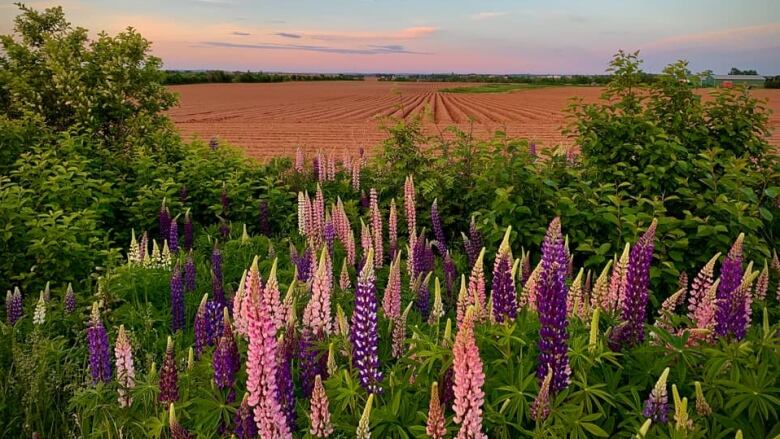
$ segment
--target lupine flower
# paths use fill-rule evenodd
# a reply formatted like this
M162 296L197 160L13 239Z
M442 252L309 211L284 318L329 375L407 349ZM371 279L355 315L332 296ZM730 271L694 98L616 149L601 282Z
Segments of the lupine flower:
M335 351L334 342L331 342L328 347L328 355L326 364L329 377L330 376L334 376L338 371L338 367L336 363Z
M179 249L178 219L178 215L177 217L171 219L169 230L169 234L168 238L169 248L170 252L177 253Z
M164 404L169 404L178 401L179 397L178 384L178 374L175 357L173 339L169 336L164 360L160 372L160 377L159 386L160 392L158 396L158 401Z
M481 234L477 228L474 215L472 216L469 227L469 236L467 241L468 243L466 250L469 261L469 265L473 266L480 252L483 247L483 240Z
M438 323L439 319L445 315L440 283L437 276L434 281L434 300L429 319L430 324ZM430 274L427 276L430 277Z
M321 376L317 374L312 394L310 408L310 415L311 423L310 434L319 438L325 438L329 436L333 433L333 427L330 420L329 403L328 398L322 383Z
M694 328L699 331L691 331L691 336L689 343L693 343L700 340L709 341L713 340L714 331L716 323L717 299L716 300L717 290L721 280L717 279L710 287L704 296L699 307L697 307L693 316Z
M360 186L361 162L360 160L354 160L352 164L351 183L353 190L358 191L360 190Z
M742 258L742 251L744 234L740 234L724 260L721 267L720 285L717 292L716 333L720 338L730 334L738 335L736 334L741 331L740 315L744 312L744 302L740 302L737 293L743 277Z
M166 205L166 200L164 197L163 199L159 213L159 224L160 240L166 240L169 238L170 230L171 218L170 213Z
M115 353L117 376L117 380L119 385L118 392L119 394L118 401L121 407L129 407L132 403L132 398L128 392L134 387L134 380L135 376L134 363L132 353L132 347L123 325L120 326L115 345Z
M307 235L308 231L307 226L306 216L308 209L304 193L299 190L298 195L297 208L298 230L301 235Z
M371 412L374 394L370 393L360 419L356 432L356 439L370 439L370 414Z
M381 267L383 263L383 225L378 203L378 195L376 189L371 188L370 191L371 228L373 241L374 257L374 263L375 267Z
M376 281L373 263L373 251L369 250L365 264L359 275L356 291L355 306L352 317L350 339L353 349L353 363L358 370L361 386L370 393L381 393L382 374L379 369L378 352Z
M583 295L584 301L583 306L587 309L590 303L590 297L592 290L591 291L592 281L592 271L589 269L586 276L585 281L583 288Z
M567 315L570 317L576 316L582 318L584 318L586 314L585 309L586 303L583 303L585 300L582 278L584 271L581 267L578 274L572 282L569 288L569 292L567 296Z
M339 281L339 286L342 291L348 291L351 287L351 282L349 272L347 266L347 258L343 259L342 267L340 272Z
M144 264L148 259L147 255L148 249L148 234L145 230L141 237L139 244L139 261Z
M226 304L226 299L225 299L223 283L223 273L222 266L223 258L216 242L212 251L211 260L212 282L212 293L215 301L219 303Z
M612 309L613 304L609 303L610 298L609 295L609 272L613 262L612 260L608 260L601 272L595 283L592 291L590 303L592 308L607 311Z
M333 255L333 251L336 234L335 233L335 228L329 216L325 223L323 232L323 236L327 246L329 254L332 258Z
M259 230L261 234L265 236L270 237L271 233L270 218L270 214L268 202L266 200L262 200L259 205Z
M414 284L416 293L415 307L420 314L423 320L427 320L430 312L430 299L429 282L431 273L428 273L423 280L423 275L421 272Z
M45 323L46 313L46 303L43 292L41 292L40 296L35 308L33 317L33 321L34 325L42 325Z
M404 204L408 233L410 237L416 232L416 211L415 190L413 177L410 175L406 177L404 188ZM415 244L410 240L410 247Z
M194 439L195 437L188 432L184 427L180 425L176 417L175 411L173 402L169 407L169 426L171 431L171 435L172 439Z
M240 368L240 357L235 339L233 335L233 330L229 320L227 308L223 308L223 331L217 342L212 359L212 364L214 372L214 383L221 389L231 389L234 396L234 388L236 376ZM233 400L229 396L228 400Z
M331 292L326 269L326 251L324 248L321 254L318 268L313 277L311 297L304 311L303 319L305 327L309 329L316 335L328 334L332 334Z
M466 284L465 275L461 275L460 289L459 292L456 307L456 321L459 328L462 322L465 318L466 312L470 304L473 300L473 297L469 297L469 296Z
M165 267L169 267L172 262L172 257L169 245L166 239L163 243L163 248L161 253L160 262L161 266Z
M657 221L654 219L650 226L646 231L637 241L631 251L626 272L625 299L623 303L621 316L624 326L621 331L615 332L617 343L621 345L633 346L642 342L645 336L644 323L646 318L648 298L649 270L652 259Z
M704 417L708 416L712 414L712 410L705 397L702 390L701 384L699 381L695 381L696 409L697 415Z
M173 270L172 276L170 281L171 297L171 313L172 317L171 328L173 332L184 328L185 324L184 293L184 285L183 285L181 269L177 264Z
M405 353L406 326L409 313L414 302L410 302L405 309L401 316L392 320L393 324L392 335L392 354L394 358L400 358Z
M502 242L499 247L494 265L491 296L492 300L492 311L495 319L498 323L502 323L506 319L513 321L516 316L517 306L517 302L514 278L512 275L512 256L509 244L509 239L511 231L511 226L508 226Z
M185 213L184 221L183 226L183 243L184 249L188 251L192 250L193 246L193 237L194 239L193 225L189 209L187 209Z
M207 341L209 346L214 345L220 336L223 324L222 320L223 316L223 309L227 307L224 303L220 303L214 300L209 300L206 304L206 323Z
M447 432L445 426L444 408L439 399L438 383L434 381L431 388L431 394L428 414L426 422L426 433L430 439L443 439Z
M716 253L708 262L695 277L691 286L691 292L688 299L688 317L695 321L695 316L701 306L707 306L711 305L704 302L705 297L713 283L714 266L721 253Z
M471 273L469 278L468 289L469 305L476 305L477 311L479 314L478 319L486 315L486 296L484 270L484 258L485 250L483 247L472 268Z
M754 297L758 300L762 301L765 300L767 289L768 291L769 277L769 269L766 259L764 262L764 266L756 282Z
M560 219L556 217L550 222L542 247L542 268L536 288L536 305L538 310L540 323L539 356L539 362L537 370L537 377L541 382L551 369L553 373L550 390L552 394L556 394L568 386L570 373L567 340L566 302L568 293L565 281L567 266L561 231Z
M186 203L188 200L188 189L186 185L182 185L179 192L179 196L180 200L182 203Z
M321 149L317 154L317 177L318 181L323 182L327 180L327 166L326 159L322 155Z
M70 314L74 312L76 308L77 302L75 294L73 289L71 283L69 283L67 289L64 299L64 307L65 313Z
M227 240L229 238L230 232L230 226L228 223L224 218L220 218L220 222L219 224L218 231L223 240Z
M316 232L314 238L316 238L315 242L319 243L323 233L325 217L325 212L324 195L320 185L318 182L314 200L312 204L313 218L313 227Z
M631 247L629 243L626 243L624 250L620 258L614 261L612 275L610 280L609 295L609 299L608 303L611 304L610 312L611 311L622 309L622 304L624 300L626 285L626 273L629 261Z
M688 398L680 398L680 396L676 385L672 383L672 390L674 405L674 410L675 430L686 432L693 429L693 422L689 417L687 408L688 406Z
M528 252L523 251L522 259L521 263L522 269L522 274L521 278L522 284L524 287L528 281L530 277L532 272L531 267L531 262L530 251Z
M268 310L272 317L276 329L281 328L285 319L284 310L281 302L280 295L279 286L277 278L277 270L278 260L275 258L267 281L263 289L263 294L262 298L263 304Z
M443 265L445 288L447 292L446 304L449 309L454 303L454 282L457 277L457 273L456 268L454 261L451 256L449 250L445 255Z
M533 157L536 157L537 155L537 147L535 142L531 142L529 145L529 155Z
M134 229L131 229L131 240L130 245L128 251L128 264L137 264L141 262L140 247L137 241L135 234Z
M299 342L298 352L299 356L300 380L302 392L305 396L310 397L313 390L314 380L317 374L326 376L327 370L327 359L321 356L317 344L324 340L324 335L320 335L314 334L310 328L304 328L301 336Z
M530 410L531 417L537 422L543 422L549 415L551 410L550 391L551 382L554 374L552 369L550 369L543 379L539 392L532 403Z
M207 305L208 294L204 294L197 311L194 319L194 323L195 353L197 358L199 358L205 348L209 343L209 336L208 332L207 311L206 309Z
M89 353L90 368L93 384L100 382L108 383L111 380L112 374L110 358L110 346L106 330L101 320L97 301L93 305L91 317L87 333Z
M668 422L668 417L669 409L667 387L667 380L670 368L666 367L662 373L650 394L649 398L646 400L643 412L643 416L647 418L651 418L654 422L664 424Z
M253 439L257 437L257 427L254 420L252 410L248 402L248 393L245 393L241 403L237 411L234 420L234 424L235 426L234 433L238 439Z
M274 323L265 306L252 306L248 315L248 323L249 341L247 365L247 389L249 393L248 404L254 407L254 416L260 437L287 438L292 437L278 399L277 376L278 349Z
M469 307L462 323L459 328L453 347L453 356L454 382L453 389L455 398L453 409L455 413L454 422L461 425L457 438L463 439L488 438L482 431L482 406L484 402L484 392L482 388L485 378L483 370L483 365L475 339L474 332L475 311L473 307Z
M288 324L284 333L279 336L279 346L277 375L278 399L287 423L288 428L291 432L296 430L295 392L292 374L292 362L295 352L296 345L294 324Z
M303 173L304 171L304 155L303 150L299 147L296 148L296 153L295 164L294 169L299 173Z
M431 207L431 217L432 225L434 233L438 246L440 254L444 255L447 251L446 242L442 224L441 217L438 210L437 199L435 199Z
M385 314L388 319L395 319L399 317L401 312L400 308L401 304L401 283L400 260L400 253L395 256L393 261L391 261L387 284L383 299L383 309Z
M390 255L391 260L395 259L398 248L397 238L398 234L397 229L397 210L395 201L395 197L391 201L388 220L389 247Z
M752 266L753 262L751 261L746 270L741 283L737 290L732 295L732 302L730 307L733 311L731 312L734 317L731 323L731 331L737 340L743 339L746 333L751 320L753 296L752 295L753 284L760 273L752 271Z
M686 289L679 289L679 290L664 300L655 323L655 326L670 331L672 330L671 316L674 315L676 307L684 302Z

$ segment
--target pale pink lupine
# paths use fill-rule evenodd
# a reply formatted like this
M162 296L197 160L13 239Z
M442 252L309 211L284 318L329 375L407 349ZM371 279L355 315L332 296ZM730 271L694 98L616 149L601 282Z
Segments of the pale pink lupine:
M314 232L314 214L312 201L307 190L304 193L303 205L304 221L304 235L308 236Z
M613 311L622 309L622 302L625 294L626 286L626 275L630 252L630 244L626 243L624 250L620 258L615 261L612 273L609 290L609 299L608 303L612 306L607 311Z
M343 261L339 279L339 287L342 291L346 291L351 288L351 282L347 264L347 260L346 257Z
M354 232L350 229L347 236L347 241L345 244L347 256L347 260L350 264L354 266L356 261L356 246L355 241Z
M267 281L263 290L263 295L262 299L263 303L267 308L274 324L277 329L281 328L285 319L284 311L281 303L279 286L277 278L277 259L275 258Z
M664 300L655 323L655 326L662 328L668 331L672 330L671 320L671 316L675 314L675 310L680 304L684 302L686 290L685 289L681 289L676 292Z
M446 434L444 411L444 408L439 399L438 383L435 380L432 384L428 415L426 423L426 434L432 439L443 439Z
M462 425L456 437L460 439L486 439L487 435L482 432L482 406L484 402L484 393L482 388L485 378L482 361L479 354L474 335L474 322L476 318L473 308L469 308L456 336L453 346L453 361L454 379L453 388L454 398L453 411L455 412L454 423Z
M317 242L321 242L321 238L322 239L325 221L325 208L324 195L321 188L320 184L318 183L313 204L314 210L314 220L316 235Z
M469 297L468 290L465 275L461 273L461 280L459 293L457 298L456 309L456 320L458 327L460 326L466 316L466 312L470 304L470 299L473 299L473 296Z
M321 149L317 153L318 177L319 182L323 182L327 180L327 165L325 157L323 155Z
M363 258L367 257L366 256L373 247L373 243L372 234L370 226L366 225L364 221L361 218L361 246Z
M374 265L378 268L382 266L383 260L383 225L378 203L378 195L376 189L372 188L370 190L371 227L373 238L374 260Z
M480 319L487 316L487 305L484 268L484 260L485 248L483 247L471 271L468 286L469 305L476 305L479 314L478 318Z
M331 181L335 180L336 168L336 160L335 160L333 152L332 151L329 155L327 165L327 181Z
M569 317L576 316L583 318L585 317L585 310L584 295L582 279L585 270L581 267L577 275L570 285L569 292L567 296L567 314Z
M395 254L398 253L397 240L397 211L396 206L395 199L394 197L391 201L388 220L389 247L390 249L390 258L395 258Z
M712 257L699 272L692 282L690 294L688 300L688 317L694 320L698 309L705 299L713 282L714 265L722 253L719 252Z
M544 421L549 416L551 408L550 399L550 387L553 375L553 370L550 368L541 385L540 389L531 406L530 411L531 416L535 421L540 422Z
M247 364L247 390L249 394L248 403L254 407L254 419L258 428L259 436L265 438L292 438L285 417L278 399L277 383L278 355L278 348L275 327L270 315L264 306L252 307L248 315L248 322L249 342Z
M242 324L246 326L246 331L248 337L249 335L249 323L251 314L259 308L263 307L263 284L262 277L259 271L258 264L258 258L256 255L247 275L244 287L244 297L238 310L234 309L234 315L238 314L236 320L243 320ZM270 317L270 311L266 309L265 311Z
M310 434L319 438L325 438L329 436L333 433L333 427L330 420L329 403L327 395L323 386L320 374L316 375L310 402L310 417L311 423Z
M244 271L233 299L233 304L234 328L237 333L247 338L247 323L242 312L244 302L247 298L247 291L246 287L247 283L247 277L248 271L244 269Z
M297 209L298 211L298 230L301 235L307 235L306 225L307 227L306 218L308 208L305 196L303 192L299 190L298 195Z
M596 280L592 291L590 303L592 308L598 308L605 311L610 309L611 305L609 302L609 272L612 266L613 260L608 260L600 275Z
M528 277L523 289L522 295L519 301L519 307L527 306L531 311L536 311L536 287L542 272L542 265L540 260Z
M754 293L754 297L756 300L763 301L766 297L766 293L768 289L769 277L769 269L766 259L764 262L764 266L756 282Z
M119 395L118 400L120 407L129 407L133 400L129 393L130 389L134 388L134 380L135 376L132 349L129 339L124 329L124 325L120 325L118 334L115 345L116 371L117 371L118 391Z
M305 326L315 334L319 335L324 334L331 334L333 326L331 311L331 293L327 272L327 250L323 248L317 269L313 276L311 297L304 311L303 321Z
M714 332L716 321L717 299L716 300L717 290L721 279L717 279L706 292L701 303L695 310L692 317L694 330L690 332L691 336L689 340L689 344L693 344L698 341L703 341L708 342L714 340Z
M297 146L296 151L295 168L296 172L301 173L304 171L304 154L302 148Z
M384 294L382 306L385 314L388 319L392 319L400 317L401 295L401 283L400 260L400 253L396 255L395 260L391 262L386 289Z
M412 300L407 306L401 316L392 320L393 321L392 338L392 354L394 358L400 358L405 353L406 327L408 315L414 303Z
M352 186L355 191L360 191L360 187L361 161L359 160L352 160L352 177L351 182Z
M406 179L404 186L404 206L406 214L407 227L410 238L410 246L413 247L414 243L411 238L416 231L416 211L415 190L413 178L410 174Z

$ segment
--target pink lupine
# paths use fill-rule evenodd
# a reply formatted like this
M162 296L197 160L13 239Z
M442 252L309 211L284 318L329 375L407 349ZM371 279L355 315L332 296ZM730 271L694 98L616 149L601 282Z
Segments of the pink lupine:
M590 303L592 308L597 308L605 311L611 309L609 293L609 272L612 266L613 260L608 260L601 273L598 278L597 278L592 291Z
M609 302L612 306L607 310L614 311L621 309L626 287L626 274L630 253L630 244L626 243L624 250L620 258L614 261L612 275L610 280L609 295Z
M716 311L717 307L716 300L717 289L720 283L720 279L717 279L709 288L704 295L700 305L695 310L692 317L693 322L693 326L696 331L691 331L691 343L701 340L704 341L712 341L714 338L714 332L716 321Z
M406 329L408 315L414 302L410 302L401 315L401 316L392 320L393 324L392 333L392 356L395 358L400 358L405 353Z
M327 172L328 181L332 181L335 180L336 170L336 160L335 160L333 152L332 151L329 155L327 165L328 163Z
M473 308L469 308L456 336L453 346L453 357L454 381L453 390L456 397L452 408L455 413L454 422L461 425L457 438L462 439L486 439L487 435L482 432L482 406L484 402L484 393L482 388L485 378L482 361L479 354L474 335L474 322L476 318Z
M360 187L361 161L359 160L353 160L352 165L352 175L351 182L352 188L356 191L360 191Z
M385 315L388 319L392 319L400 317L401 295L401 283L400 260L400 252L391 263L387 284L384 295L382 304Z
M296 172L301 173L305 172L304 171L304 153L300 146L296 148L295 168Z
M718 253L713 256L695 277L691 286L691 291L688 300L688 317L694 320L698 309L701 305L708 306L710 305L704 303L705 297L713 283L713 276L715 263L720 257L721 253Z
M538 422L542 422L549 416L551 408L550 405L550 387L553 375L551 367L542 382L540 389L531 406L530 411L531 418Z
M373 235L369 226L364 223L361 218L361 249L362 253L361 258L364 259L369 252L373 247L373 241L372 237ZM361 264L364 264L365 262L361 260Z
M668 331L672 330L671 318L670 317L675 314L675 309L684 302L686 290L684 289L679 289L679 290L664 300L655 323L655 326L662 328Z
M410 246L413 247L414 243L411 238L416 231L416 213L415 190L413 177L410 174L406 179L404 187L404 206L406 214L406 218L408 233L410 237Z
M320 184L318 182L317 189L313 202L314 222L314 226L316 233L315 237L318 244L322 239L325 221L325 210L324 195L321 188Z
M316 335L331 334L333 326L331 312L331 292L326 271L326 266L327 251L323 248L320 258L318 267L313 277L311 297L304 311L303 321L305 326L309 329Z
M351 282L349 273L347 265L347 261L346 257L343 261L341 270L339 278L339 288L343 291L348 291L351 287Z
M247 291L246 287L247 283L247 270L244 270L236 292L234 296L232 310L233 308L234 328L237 333L246 337L247 335L247 323L243 311L244 302L247 298Z
M426 433L430 439L443 439L447 432L445 426L444 408L439 399L438 383L435 380L432 384L428 415L426 422Z
M398 235L397 228L397 211L396 207L395 198L391 200L388 222L389 245L390 257L391 259L395 259L396 253L398 252L397 235Z
M767 289L768 291L769 277L769 269L766 259L764 262L764 266L756 282L754 294L755 299L761 301L765 300Z
M373 238L374 260L374 265L378 268L382 266L383 262L383 225L378 203L378 195L376 189L372 188L370 190L371 229Z
M247 389L249 393L248 404L254 407L254 417L260 437L266 438L291 438L292 434L289 430L285 417L278 399L277 385L278 351L276 332L272 319L265 306L251 307L247 316L248 322L249 342L247 364Z
M318 162L318 178L320 182L324 182L328 179L327 166L327 162L320 149L317 154L318 159L317 164Z
M277 278L277 266L278 260L275 258L267 281L263 290L263 294L262 298L264 306L268 309L275 326L277 329L281 328L284 322L285 318L281 303L279 286Z
M311 423L310 434L319 438L325 438L329 436L333 433L333 427L330 420L329 403L327 395L323 386L321 376L317 374L315 381L310 402L310 411Z
M520 307L528 306L531 311L536 311L536 289L542 270L542 262L540 261L530 273L527 280L524 285L522 294L518 301L519 308Z
M120 407L129 407L133 400L128 391L133 388L135 375L132 348L130 341L125 331L124 325L120 325L115 346L116 370L117 371L118 391L119 395L118 400Z

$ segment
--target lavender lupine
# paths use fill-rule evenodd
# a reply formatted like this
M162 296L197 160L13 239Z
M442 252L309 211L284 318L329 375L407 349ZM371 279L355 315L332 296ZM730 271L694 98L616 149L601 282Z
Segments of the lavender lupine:
M76 296L72 287L71 283L68 283L67 290L64 299L64 309L66 314L70 314L74 312L76 308L77 303Z
M111 381L112 373L110 355L110 346L106 330L100 317L98 302L94 302L92 310L91 317L87 331L90 365L90 369L93 385L100 382L107 383Z
M184 328L185 324L184 291L184 287L181 268L179 265L176 265L173 270L170 282L171 312L172 317L171 326L171 330L174 332Z
M164 404L169 404L178 401L179 397L178 384L178 371L176 365L173 339L169 336L168 338L165 356L160 372L159 388L160 392L158 396L158 401Z
M119 385L118 392L119 395L118 400L120 407L129 407L133 400L128 392L134 387L135 374L134 363L132 353L132 348L129 338L125 332L124 325L120 325L115 346L115 353L117 376L117 380Z
M516 317L517 305L517 301L514 277L512 274L512 255L509 243L509 239L511 232L511 226L508 226L502 242L499 247L494 265L491 296L493 307L492 311L495 319L499 324L507 320L513 321Z
M6 316L8 324L12 326L22 317L23 311L23 303L21 293L17 287L13 293L9 289L6 296Z
M667 381L670 369L665 368L651 392L649 397L645 402L643 413L644 416L653 420L652 422L664 424L668 422L669 407L667 385Z
M437 243L437 247L441 255L443 255L447 252L447 248L446 241L441 218L438 208L438 203L436 198L431 207L431 216L432 226Z
M743 269L742 264L743 260L742 251L744 234L740 234L724 260L721 267L721 281L717 293L716 333L720 338L731 334L735 334L740 331L739 324L740 314L744 312L744 304L739 304L740 300L737 296L739 287L742 281L743 273Z
M228 397L228 402L232 402L235 395L235 391L234 387L236 379L236 375L240 368L240 357L237 345L229 319L227 308L222 308L224 309L222 334L219 338L212 359L212 364L214 372L214 381L218 388L223 390L230 389Z
M350 337L353 349L353 363L358 370L361 386L370 393L381 393L382 372L379 370L378 353L376 280L373 263L373 251L369 250L365 264L359 275L356 291L355 308L353 312Z
M169 230L168 241L169 245L169 249L171 253L177 253L179 249L179 244L178 221L178 214L176 217L172 218L170 223Z
M568 386L570 373L567 342L568 338L567 330L566 305L568 292L565 281L568 262L565 255L560 219L556 217L550 222L542 247L541 271L536 288L536 305L538 310L540 323L539 356L537 371L537 377L541 384L550 369L553 375L550 389L552 394L556 394Z
M613 332L613 346L634 346L642 342L645 336L644 324L646 319L648 299L649 272L653 254L655 235L658 220L654 219L646 231L637 241L631 250L625 277L625 297L622 304L621 319L621 328Z
M170 230L171 218L170 213L166 205L166 200L164 197L163 199L159 213L159 224L160 240L166 240L169 238Z
M474 335L475 309L470 306L459 329L453 347L453 356L454 382L453 389L455 398L453 408L455 413L454 422L461 425L457 438L462 439L487 439L486 435L482 432L484 392L482 388L485 378L482 362Z
M394 197L391 201L388 220L388 232L390 259L394 260L398 251L398 245L397 241L398 233L397 228L398 224L396 202Z

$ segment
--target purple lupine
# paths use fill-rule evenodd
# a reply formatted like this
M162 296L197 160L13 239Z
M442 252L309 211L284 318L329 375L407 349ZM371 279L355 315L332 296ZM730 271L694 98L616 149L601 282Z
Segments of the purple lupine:
M382 372L379 370L378 353L377 313L376 283L373 260L373 250L369 250L364 266L359 275L356 291L355 306L353 311L350 334L350 339L353 350L353 364L358 370L361 386L372 394L381 393Z
M529 149L528 151L530 156L535 157L537 156L537 147L535 142L531 142L529 145Z
M430 312L430 293L429 282L431 273L429 272L423 279L422 275L417 279L421 280L417 286L415 307L420 314L423 320L425 321L429 318Z
M206 346L209 345L207 314L206 308L207 304L208 294L204 294L195 316L193 326L194 330L195 346L194 350L195 356L199 359Z
M270 214L268 202L264 200L262 200L259 205L259 232L266 237L270 237L271 233L270 218Z
M166 205L166 200L164 197L159 213L159 224L160 240L163 241L169 239L171 219L170 213Z
M441 403L446 407L450 407L454 401L455 397L453 388L454 380L454 369L452 364L445 372L439 381L439 398Z
M570 374L570 369L568 356L566 307L568 290L565 282L567 267L567 263L561 231L560 219L556 217L550 223L542 245L542 271L536 287L536 300L540 323L539 356L537 371L537 377L541 385L549 370L554 371L550 389L552 394L556 394L568 386Z
M319 162L320 157L318 153L312 160L313 171L314 175L314 180L319 180L320 178L319 174L320 172L319 167L320 169Z
M447 252L447 248L442 223L441 217L439 213L438 208L437 199L435 199L431 207L431 219L434 233L437 243L437 247L441 255L443 255Z
M241 404L236 412L234 420L235 427L234 432L237 439L256 439L258 432L253 413L252 408L248 403L248 394L245 394Z
M644 405L643 414L646 418L651 418L654 423L663 424L668 423L669 406L667 388L667 381L670 368L667 367L662 373Z
M192 250L193 246L193 225L192 220L189 209L185 212L185 216L183 226L183 243L184 249L188 251Z
M196 287L196 269L192 253L191 249L185 261L184 270L186 291L190 292L195 291Z
M360 199L360 204L363 210L368 210L370 206L370 200L368 196L366 194L364 190L361 190Z
M22 317L23 311L23 306L21 293L17 287L14 292L8 291L6 298L6 315L8 324L12 326Z
M212 292L214 299L219 303L227 304L226 303L223 284L223 275L222 264L223 260L222 255L217 245L215 244L211 257L212 283Z
M717 290L717 303L715 332L717 336L722 337L732 334L741 339L744 335L747 322L745 318L745 306L744 299L739 291L743 275L743 254L742 256L744 234L740 234L724 260L721 267L720 283Z
M223 390L230 389L228 396L228 402L232 402L235 397L235 390L234 388L236 377L241 365L237 344L233 334L233 330L227 314L227 308L224 308L222 335L218 339L217 344L212 359L212 364L214 372L214 381L218 388Z
M169 404L178 401L179 397L178 384L178 372L176 364L173 341L169 335L165 355L160 372L158 401L164 404Z
M312 253L311 249L307 247L304 252L300 255L293 255L292 258L294 263L296 264L298 276L298 280L303 282L307 282L310 278L312 273Z
M307 330L304 330L299 340L298 347L298 357L299 363L301 388L304 396L310 397L313 389L315 379L316 375L327 376L327 359L325 355L321 355L317 345L323 341L323 335L316 335Z
M329 218L325 223L323 232L325 241L327 245L329 254L332 259L333 256L333 251L336 234L334 226L332 221Z
M468 237L463 233L464 244L469 264L469 268L473 266L483 246L483 242L482 237L476 226L475 218L472 216L469 227L469 232Z
M218 228L218 232L222 239L226 240L229 238L230 232L230 227L228 223L224 218L220 218L220 223Z
M106 330L101 319L98 304L94 302L92 310L91 318L87 332L90 365L90 369L93 385L102 382L107 383L111 381L112 374L110 346Z
M457 272L455 264L449 251L445 255L443 263L444 278L445 282L445 287L447 294L445 300L445 307L450 308L455 304L454 287L454 283L457 276Z
M178 252L179 248L178 220L178 216L171 219L169 230L168 240L169 248L170 252L174 254Z
M173 269L173 270L170 282L171 310L172 319L171 326L172 333L178 331L176 330L184 329L185 324L184 291L184 285L183 283L181 267L177 264Z
M210 346L214 345L218 340L223 324L223 309L227 308L227 305L214 300L209 300L206 304L206 324L207 344Z
M517 300L514 279L512 275L512 256L509 244L509 239L511 231L511 226L509 226L506 232L503 240L499 248L494 266L492 284L492 291L493 315L497 323L502 323L505 319L514 320L516 316L517 304Z
M622 323L622 328L613 332L612 346L634 346L642 342L645 336L644 325L646 319L648 299L649 271L652 259L657 222L654 218L652 223L631 249L626 274L626 288L621 315Z
M280 346L278 367L277 370L277 385L278 399L286 419L289 431L296 431L295 391L292 373L292 364L295 348L295 331L293 325L288 325Z
M189 197L187 185L182 185L179 192L180 201L183 203L187 202Z
M76 308L77 304L77 300L73 288L69 282L66 294L64 300L64 309L66 314L70 314L74 312Z

